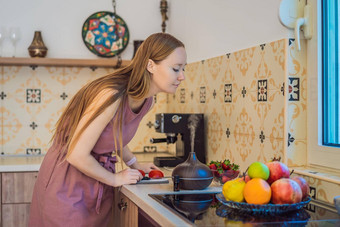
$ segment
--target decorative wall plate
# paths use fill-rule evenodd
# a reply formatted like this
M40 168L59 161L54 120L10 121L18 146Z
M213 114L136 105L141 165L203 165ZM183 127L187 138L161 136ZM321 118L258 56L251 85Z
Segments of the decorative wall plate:
M90 51L95 54L101 57L113 57L121 53L125 49L128 44L129 40L129 31L127 26L124 20L116 14L116 15L112 12L105 11L101 11L93 14L87 18L83 25L82 30L82 38L85 44Z

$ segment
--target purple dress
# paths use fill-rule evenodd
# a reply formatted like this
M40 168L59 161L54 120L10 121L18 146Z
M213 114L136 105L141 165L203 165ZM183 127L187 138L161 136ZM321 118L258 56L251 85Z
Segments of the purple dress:
M29 227L52 226L60 226L64 227L69 226L107 226L110 219L114 193L113 187L107 185L87 176L71 165L67 161L63 161L63 156L60 151L60 146L54 143L45 156L40 168L34 191L30 211ZM116 157L110 156L114 150L114 145L112 120L105 128L100 136L91 153L101 164L105 168L111 172L115 172L115 167ZM123 137L123 146L127 145L136 132L139 124L144 115L148 112L152 104L152 96L146 100L138 113L134 113L126 102L124 106ZM118 148L119 146L119 141L117 137Z

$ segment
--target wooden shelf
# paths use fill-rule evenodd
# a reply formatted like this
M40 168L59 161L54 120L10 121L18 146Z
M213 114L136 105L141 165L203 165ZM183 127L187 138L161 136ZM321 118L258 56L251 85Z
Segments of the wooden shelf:
M117 68L125 66L129 64L131 60L122 60L120 65L117 58L111 59L71 59L49 58L17 58L13 57L13 58L0 57L0 66L29 66L33 68L40 66L44 66L65 67L89 67L93 69L100 67L111 68Z

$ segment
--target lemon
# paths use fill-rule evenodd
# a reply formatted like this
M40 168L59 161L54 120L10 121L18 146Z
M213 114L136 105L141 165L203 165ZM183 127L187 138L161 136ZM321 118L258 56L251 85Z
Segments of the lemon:
M267 180L269 177L270 172L268 166L261 162L254 162L249 166L248 173L249 177L252 178L260 178L264 180Z
M229 181L228 181L223 185L222 189L222 193L227 201L242 202L244 201L243 191L246 184L244 180L241 178L236 178L236 179Z

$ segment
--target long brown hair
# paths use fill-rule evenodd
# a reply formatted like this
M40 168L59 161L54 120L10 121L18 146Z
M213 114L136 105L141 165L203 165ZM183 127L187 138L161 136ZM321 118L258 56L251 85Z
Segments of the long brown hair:
M169 34L165 33L155 33L148 37L141 45L138 49L133 59L129 65L105 76L99 78L89 83L79 90L71 100L56 124L56 128L51 141L61 146L61 152L65 152L67 159L81 135L94 119L100 115L108 106L120 99L121 99L118 108L115 119L113 123L113 129L119 128L118 132L114 131L115 150L118 150L116 137L118 133L120 148L120 156L122 159L122 150L123 146L122 137L122 124L124 104L129 95L133 99L141 100L146 98L150 89L151 75L147 69L148 60L151 59L157 64L166 58L178 47L184 47L183 43ZM75 131L83 115L95 98L105 89L109 89L114 91L110 97L104 101L102 105L97 109L76 135Z

